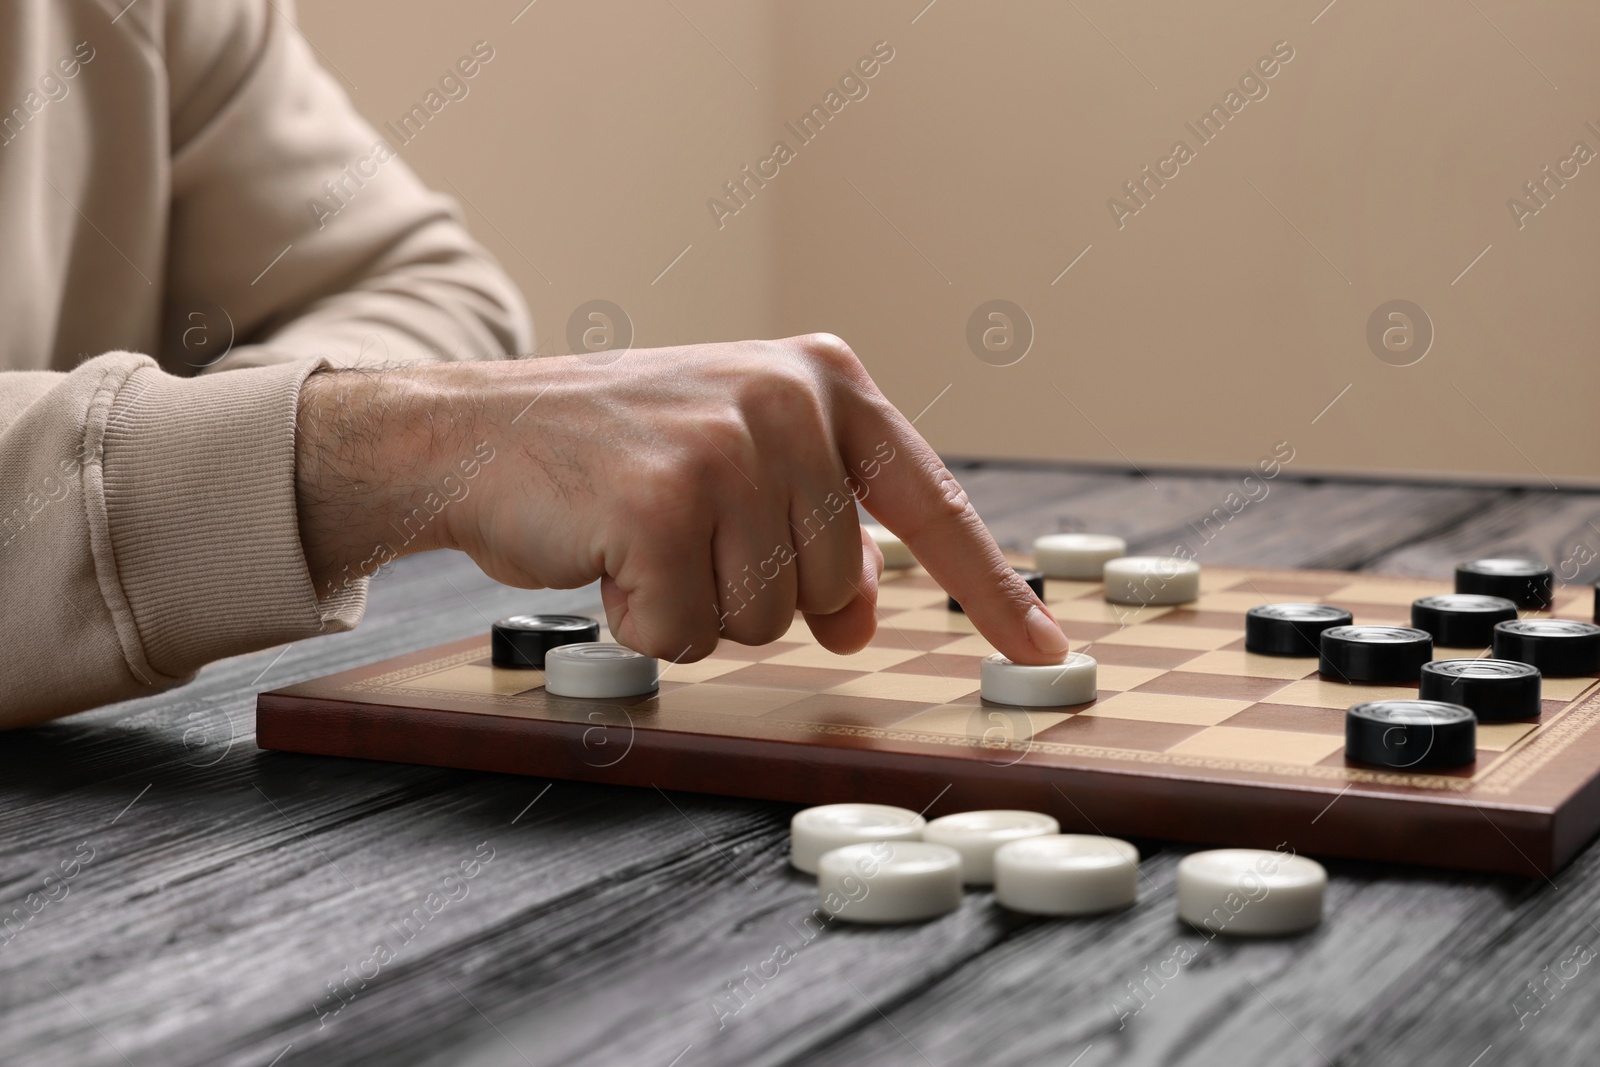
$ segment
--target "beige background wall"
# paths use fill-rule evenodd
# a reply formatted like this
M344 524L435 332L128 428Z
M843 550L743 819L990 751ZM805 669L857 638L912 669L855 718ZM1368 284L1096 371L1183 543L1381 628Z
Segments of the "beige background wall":
M919 426L946 453L1210 467L1245 466L1287 440L1296 452L1290 471L1356 470L1563 484L1600 481L1600 434L1595 430L1600 314L1600 159L1583 167L1519 230L1506 202L1582 142L1600 153L1600 75L1600 8L1576 3L1266 4L1053 3L641 0L597 2L302 0L304 32L353 84L356 103L377 122L401 114L472 41L490 41L497 59L403 154L431 182L469 198L468 221L526 288L547 352L567 352L566 319L586 299L608 298L627 310L641 346L830 328L850 340L893 399ZM982 362L967 345L968 317L991 298L1015 303L1035 333L1028 355L1009 367ZM1419 304L1435 333L1426 357L1407 367L1379 360L1365 336L1373 311L1394 298ZM880 40L895 54L809 145L787 130ZM1294 54L1208 145L1187 129L1280 42ZM782 138L796 156L719 228L706 202ZM1181 139L1195 155L1120 228L1106 204Z

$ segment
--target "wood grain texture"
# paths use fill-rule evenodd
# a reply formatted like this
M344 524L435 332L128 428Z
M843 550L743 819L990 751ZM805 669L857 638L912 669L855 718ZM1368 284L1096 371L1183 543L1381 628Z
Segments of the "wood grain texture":
M573 610L594 606L593 592L532 594L496 587L459 556L403 560L375 583L369 618L359 630L217 664L184 689L0 738L0 916L24 909L0 942L0 1049L7 1064L387 1064L970 1064L1349 1064L1387 1062L1467 1066L1592 1062L1600 1052L1600 958L1566 964L1581 945L1600 949L1600 853L1591 847L1552 883L1332 862L1328 922L1302 938L1208 942L1173 920L1173 870L1183 851L1144 840L1142 900L1131 912L1084 921L1046 923L1006 915L978 892L944 920L902 929L808 928L815 886L785 866L787 805L255 751L250 711L256 692L476 633L512 609ZM1206 546L1201 558L1268 565L1358 567L1443 577L1457 558L1523 544L1556 564L1600 506L1600 496L1302 483L1283 477ZM1231 479L984 468L957 471L1002 538L1018 546L1048 529L1107 527L1153 549L1220 505ZM24 902L86 844L93 857L34 915ZM1171 980L1147 979L1144 1005L1128 989L1182 945L1195 955ZM485 843L494 854L459 894L442 880ZM385 939L394 954L369 980L349 979ZM750 979L780 942L796 951L772 978ZM327 983L350 981L354 999L334 998ZM1527 983L1544 980L1544 1000L1528 999Z

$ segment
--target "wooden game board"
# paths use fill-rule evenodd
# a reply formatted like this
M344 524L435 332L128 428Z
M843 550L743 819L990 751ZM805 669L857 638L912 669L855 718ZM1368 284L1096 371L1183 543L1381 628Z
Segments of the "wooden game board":
M1099 699L1073 708L1025 710L986 704L979 697L979 663L992 649L920 569L884 576L879 634L866 650L846 659L822 649L799 622L777 643L755 649L726 643L708 660L666 667L658 695L608 702L549 697L540 672L492 668L487 634L260 695L256 738L262 748L801 802L873 801L937 813L1006 806L1049 812L1068 830L1267 848L1286 842L1301 853L1546 876L1561 867L1600 830L1600 694L1595 678L1545 679L1541 722L1479 725L1477 763L1456 773L1409 773L1347 765L1343 755L1343 711L1357 701L1416 695L1415 688L1359 686L1319 679L1315 660L1257 656L1243 651L1243 613L1272 600L1323 601L1350 609L1358 622L1407 622L1413 598L1449 591L1445 583L1345 573L1208 568L1199 601L1177 608L1124 608L1104 603L1098 583L1050 581L1046 600L1077 648L1099 660ZM1560 590L1554 615L1588 619L1593 594L1587 586ZM1439 650L1438 658L1484 654L1485 650Z

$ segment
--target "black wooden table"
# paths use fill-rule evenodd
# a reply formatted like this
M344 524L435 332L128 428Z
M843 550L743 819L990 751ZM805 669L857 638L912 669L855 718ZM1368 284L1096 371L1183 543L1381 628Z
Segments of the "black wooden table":
M367 622L358 630L215 665L186 689L0 737L0 1060L7 1064L616 1064L663 1067L715 1064L1433 1064L1454 1067L1600 1060L1600 850L1591 849L1549 882L1332 861L1326 923L1301 938L1210 942L1175 920L1174 869L1184 850L1145 840L1141 904L1130 912L1087 921L1031 921L1003 913L980 891L945 919L906 928L808 930L815 884L786 867L788 805L260 752L252 741L255 692L478 632L513 609L594 610L594 591L530 594L492 584L461 556L437 555L402 561L375 580ZM1203 562L1357 569L1445 577L1456 560L1500 553L1541 558L1593 583L1600 546L1600 495L1280 480L1216 532L1201 554ZM1136 551L1167 551L1238 486L1237 478L1131 475L978 465L957 472L1003 544L1023 549L1037 533L1068 529L1121 533Z

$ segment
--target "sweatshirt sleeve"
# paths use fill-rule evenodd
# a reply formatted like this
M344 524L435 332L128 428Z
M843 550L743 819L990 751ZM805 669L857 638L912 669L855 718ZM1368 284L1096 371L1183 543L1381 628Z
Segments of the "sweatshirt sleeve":
M324 363L311 360L195 378L169 376L147 357L113 352L88 361L69 373L25 372L5 374L0 407L0 483L13 489L12 509L0 518L0 643L9 650L0 681L0 727L18 726L180 684L209 661L355 625L364 605L364 582L317 597L300 547L295 504L295 422L301 382Z
M173 0L129 8L127 21L160 45L151 53L166 66L171 144L170 207L161 299L167 307L208 306L224 311L234 341L198 375L177 338L163 337L159 353L102 353L65 372L0 373L0 642L8 662L0 676L0 727L19 726L181 684L207 662L353 626L364 608L364 582L318 596L299 541L295 488L295 432L300 386L317 368L501 357L532 347L527 313L511 281L464 229L450 199L429 192L359 116L295 27L290 0Z
M167 306L221 308L236 342L209 370L268 365L316 355L337 366L413 363L446 359L498 358L532 350L532 327L519 292L490 254L467 234L453 200L427 189L383 137L356 113L342 87L316 58L295 24L290 0L179 0L166 6L165 44L171 93L172 178ZM181 338L168 338L165 349L182 358Z

